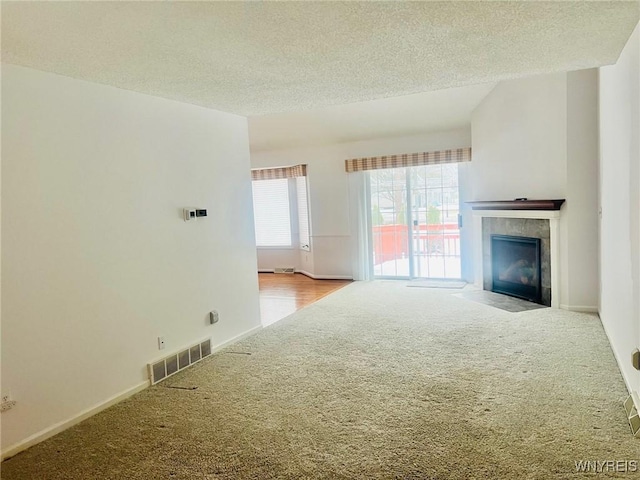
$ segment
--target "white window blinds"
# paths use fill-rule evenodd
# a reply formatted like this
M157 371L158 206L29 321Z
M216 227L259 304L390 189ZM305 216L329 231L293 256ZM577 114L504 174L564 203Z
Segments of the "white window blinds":
M289 182L287 178L280 179L252 181L256 238L256 246L261 247L292 247L289 189Z

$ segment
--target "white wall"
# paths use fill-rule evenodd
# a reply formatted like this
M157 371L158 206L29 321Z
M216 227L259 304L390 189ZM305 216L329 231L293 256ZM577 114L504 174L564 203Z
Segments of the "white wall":
M257 254L258 270L262 272L272 272L277 267L292 267L300 271L300 251L296 246L291 248L258 248Z
M352 251L352 232L349 215L349 195L348 176L344 168L344 160L351 158L437 150L457 147L470 146L470 128L461 128L454 130L407 137L386 138L356 142L343 143L324 146L262 151L251 151L251 168L260 168L307 163L308 169L309 203L311 227L311 253L291 251L291 261L298 261L299 268L319 277L342 277L351 278L353 274L353 260L356 253ZM282 252L272 252L263 249L259 253L259 269L273 269L277 261L282 261Z
M247 119L225 113L5 64L2 73L2 233L2 393L10 392L18 405L2 415L2 447L4 451L119 394L146 384L146 363L210 335L215 346L260 326L250 183ZM180 209L187 206L208 208L210 216L192 223L183 222ZM220 312L220 323L208 327L205 316L213 308ZM165 336L166 350L158 351L157 336Z
M564 294L564 306L571 309L593 311L598 305L599 300L598 229L598 73L596 68L567 73L567 185L564 210L566 217L566 262L564 266L568 269L569 275L565 277L567 282Z
M630 354L640 343L640 198L640 64L640 26L636 28L615 66L601 67L599 80L600 104L600 197L602 212L600 227L600 247L601 295L600 315L628 388L640 392L640 374L631 367Z
M596 129L597 115L596 107L597 97L595 71L591 70L572 73L560 73L502 82L484 99L472 114L472 135L473 161L461 168L461 190L465 195L463 201L496 200L510 200L520 197L532 199L567 199L562 211L561 229L560 303L566 308L580 310L595 311L598 303L597 280L597 231L595 227L596 212L597 158ZM462 229L463 258L471 259L474 254L470 229ZM467 206L463 212L463 225L472 225L472 211ZM463 274L470 282L473 278L472 267L467 260L463 266ZM575 248L568 242L583 242Z
M567 181L566 162L567 86L565 73L500 82L472 113L472 135L473 161L460 168L462 202L489 200L510 200L521 197L533 199L548 199L565 198ZM463 227L461 234L461 244L463 259L463 276L468 282L473 282L473 240L471 227L473 220L471 209L462 203Z
M564 198L566 191L566 126L567 122L566 105L566 73L555 74L502 82L482 101L472 114L472 135L473 161L467 165L469 198L475 200L510 200L517 197L540 198Z

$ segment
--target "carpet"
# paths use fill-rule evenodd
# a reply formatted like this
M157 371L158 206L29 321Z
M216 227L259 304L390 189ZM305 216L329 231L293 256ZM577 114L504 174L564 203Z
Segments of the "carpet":
M468 284L464 281L458 280L436 279L421 279L409 281L407 285L408 287L427 288L437 288L458 289L462 289Z
M167 380L2 463L2 479L355 479L537 479L594 478L591 472L576 473L575 461L640 460L640 442L631 436L622 405L626 390L597 316L547 308L514 314L456 297L444 291L406 288L406 281L355 282ZM619 477L635 478L633 472Z

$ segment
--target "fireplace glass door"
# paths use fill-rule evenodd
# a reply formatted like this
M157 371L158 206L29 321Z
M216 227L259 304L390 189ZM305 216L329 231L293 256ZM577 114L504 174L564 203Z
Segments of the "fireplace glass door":
M525 237L501 235L491 235L491 258L493 291L521 298L541 304L541 267L540 256L541 248L540 239Z

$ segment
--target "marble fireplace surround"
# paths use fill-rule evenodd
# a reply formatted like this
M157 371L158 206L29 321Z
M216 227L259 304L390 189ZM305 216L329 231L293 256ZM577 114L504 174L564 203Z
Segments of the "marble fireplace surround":
M560 282L559 278L560 252L559 230L560 210L563 200L543 201L552 203L543 204L519 201L505 202L469 202L473 208L474 284L480 289L491 290L490 272L491 266L489 238L491 233L526 236L542 239L542 276L543 298L551 297L548 303L553 308L559 308L560 302ZM532 222L527 220L541 220Z

